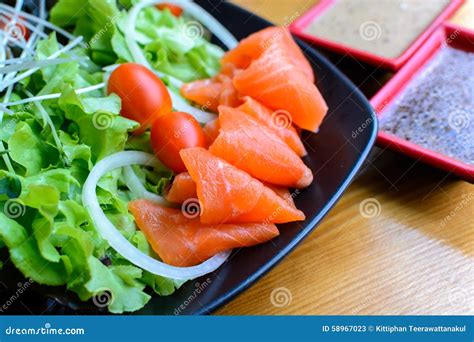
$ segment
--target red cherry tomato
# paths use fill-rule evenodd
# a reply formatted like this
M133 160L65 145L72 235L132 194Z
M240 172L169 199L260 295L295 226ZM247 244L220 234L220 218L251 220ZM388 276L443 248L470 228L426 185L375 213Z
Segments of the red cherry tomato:
M0 30L6 32L13 40L20 41L25 40L26 42L29 38L29 31L23 24L18 21L15 22L15 24L12 24L11 16L5 16L8 21L9 22L5 22L2 20L0 20ZM20 16L19 18L23 20L25 20Z
M206 147L206 139L203 130L198 122L190 114L182 112L172 112L158 118L154 123L151 129L151 143L155 153L162 163L175 172L178 173L186 171L186 168L179 154L180 150L191 147Z
M163 10L166 8L176 17L180 17L183 11L182 8L176 5L165 3L161 4L156 5L157 8L161 10Z
M120 66L111 73L108 83L108 93L115 93L121 98L122 102L121 114L125 117L138 122L142 125L134 132L140 134L150 127L157 118L163 115L170 113L172 109L172 102L167 89L163 82L151 71L142 65L133 63L127 63Z

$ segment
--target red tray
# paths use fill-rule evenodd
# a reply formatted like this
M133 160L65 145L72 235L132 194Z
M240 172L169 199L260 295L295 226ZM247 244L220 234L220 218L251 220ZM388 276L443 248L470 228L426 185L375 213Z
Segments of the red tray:
M401 68L389 82L383 87L379 91L370 101L372 105L375 109L378 117L383 115L384 110L405 88L420 69L438 52L442 45L446 43L455 48L462 49L468 51L474 51L474 31L451 24L446 24L445 26L437 30L403 68ZM467 164L431 150L422 147L387 133L379 131L377 141L379 145L387 147L395 151L403 153L413 158L419 159L429 164L455 174L472 183L474 182L474 166Z
M397 58L387 58L347 46L328 40L317 37L304 32L305 28L316 18L324 13L336 0L321 0L318 4L313 7L306 13L291 24L290 29L294 34L306 40L335 52L344 54L348 52L353 56L360 60L378 67L382 67L396 71L415 53L435 29L454 13L462 4L465 0L452 0L440 14L422 34Z

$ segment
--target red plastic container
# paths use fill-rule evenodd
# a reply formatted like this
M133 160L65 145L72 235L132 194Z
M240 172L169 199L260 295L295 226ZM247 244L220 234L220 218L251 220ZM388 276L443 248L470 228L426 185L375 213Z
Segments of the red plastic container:
M434 31L461 6L464 0L453 0L414 42L401 55L396 58L388 58L357 49L328 40L314 36L305 32L306 27L318 17L322 15L337 0L321 0L317 5L313 7L306 13L291 24L290 29L294 34L308 41L332 51L343 54L348 53L357 59L376 66L397 71L421 46Z
M415 76L437 53L443 44L449 44L451 47L474 52L474 31L451 24L446 24L445 26L437 30L426 42L420 49L370 101L372 105L375 109L378 117L382 116L384 111L401 92L408 86L410 82ZM380 145L405 154L413 158L421 160L426 163L455 174L472 183L474 182L474 165L470 165L431 150L422 147L387 133L379 131L377 142Z

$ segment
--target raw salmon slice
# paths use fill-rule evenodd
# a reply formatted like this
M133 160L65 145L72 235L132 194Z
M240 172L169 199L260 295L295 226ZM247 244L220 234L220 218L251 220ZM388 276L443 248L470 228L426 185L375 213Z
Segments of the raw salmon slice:
M221 92L219 96L219 104L228 106L235 107L239 106L242 102L238 93L233 84L233 81L231 77L224 75L217 75L217 79L221 84Z
M212 144L215 140L219 134L220 127L218 118L214 119L214 120L207 122L203 128L203 130L206 136L206 140L208 144L208 146Z
M208 79L194 81L183 85L180 90L181 94L187 99L192 101L204 108L214 111L217 111L218 105L227 105L233 107L239 106L242 102L240 95L235 88L233 84L233 78L239 71L231 64L226 64L221 68L221 73L212 78Z
M220 103L220 96L222 92L223 88L223 84L212 79L204 79L195 81L185 84L181 87L180 91L183 97L194 102L204 108L212 111L216 111Z
M248 114L258 121L271 129L277 135L292 149L301 157L305 156L307 152L301 140L299 135L291 122L291 116L287 113L283 111L273 111L250 97L247 96L243 98L244 102L237 109Z
M196 183L192 179L188 172L182 172L174 177L173 181L168 191L166 192L165 197L168 201L175 203L182 203L188 199L193 198L197 198Z
M248 174L212 154L204 148L189 148L180 151L180 155L197 187L197 194L200 205L200 218L202 223L209 224L217 224L227 222L237 223L250 222L260 222L283 223L305 219L304 214L279 196L272 190Z
M274 110L282 110L287 112L291 115L293 123L301 128L316 132L318 129L328 109L326 104L319 91L313 83L309 81L305 74L292 64L291 59L291 55L286 51L277 45L272 45L257 59L252 62L249 67L236 75L233 80L234 85L238 92L256 99L263 104Z
M236 248L256 245L267 241L279 235L277 227L271 223L224 224L214 225L205 225L199 222L199 218L186 218L180 210L164 207L154 202L142 199L129 202L128 206L135 219L137 225L144 234L154 250L165 263L176 266L185 267L196 265L223 251Z
M197 188L196 184L188 172L184 172L177 175L172 182L171 186L166 195L166 199L171 202L181 204L189 199L197 199ZM268 187L295 209L297 209L295 205L293 197L298 195L298 192L291 193L287 188L277 187L270 184L264 184Z
M266 49L275 44L281 45L287 51L291 58L291 63L303 72L308 78L311 83L314 83L314 76L312 68L310 64L299 47L293 39L287 28L283 27L269 27L253 34L242 40L236 48L226 53L222 59L222 64L231 63L238 68L243 69L247 68L253 60L257 59Z
M211 153L225 160L238 168L247 172L254 177L264 182L286 187L303 188L311 184L313 175L311 171L291 148L287 145L270 129L248 115L234 108L219 105L219 120L221 128L220 133L209 149Z

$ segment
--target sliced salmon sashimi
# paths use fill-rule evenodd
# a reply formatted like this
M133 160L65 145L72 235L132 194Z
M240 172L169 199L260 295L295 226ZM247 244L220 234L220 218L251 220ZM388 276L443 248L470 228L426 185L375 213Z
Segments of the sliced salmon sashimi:
M221 73L210 79L197 80L183 85L180 90L181 94L186 98L194 102L204 108L216 112L219 105L238 106L243 102L240 99L240 95L235 88L233 84L233 77L239 72L232 64L227 64L222 67Z
M291 57L291 63L301 70L308 78L310 82L314 83L314 74L310 64L299 47L293 39L289 30L285 27L268 27L249 36L241 41L236 48L226 53L222 59L223 64L231 63L240 69L245 69L267 49L272 45L277 44L282 46L287 50Z
M215 140L219 134L220 128L220 126L218 118L216 118L206 123L203 128L204 134L205 132L206 139L208 146L212 144Z
M317 131L326 113L328 108L322 96L317 88L300 69L296 67L291 63L292 57L282 46L273 45L264 51L261 56L252 62L249 67L236 75L233 80L234 85L238 92L242 94L256 99L263 104L274 110L284 110L291 114L292 120L295 125L313 132Z
M244 103L237 108L237 109L248 114L261 123L273 130L273 132L277 135L292 149L301 157L305 156L307 152L301 140L299 135L291 122L291 116L284 112L273 111L250 97L247 96L243 98Z
M234 108L219 106L220 133L209 149L211 153L227 161L238 168L247 172L254 177L266 183L270 183L284 187L301 188L307 187L313 181L313 174L296 153L277 136L273 131L250 116Z
M200 215L201 222L205 224L217 224L227 222L237 223L250 222L260 222L283 223L305 219L304 214L279 196L275 192L253 177L223 160L215 156L205 149L201 148L189 148L180 151L180 155L197 187L197 194L201 208Z
M180 209L167 208L149 200L139 199L129 203L129 209L132 213L140 230L145 234L153 249L165 263L176 266L185 267L192 266L200 263L220 252L235 248L256 245L267 241L279 235L277 227L271 223L222 224L216 225L203 225L198 218L186 218Z
M166 193L165 198L169 201L175 203L182 203L188 199L193 198L197 198L196 184L189 174L188 172L182 172L174 177L173 181L170 187Z
M185 203L184 202L189 199L197 199L197 188L196 184L188 172L184 172L177 175L174 179L169 190L166 195L166 199L171 202L179 204ZM283 199L295 209L296 209L295 203L293 198L295 194L299 194L295 191L296 192L292 194L287 188L278 187L270 184L264 184L274 192Z

